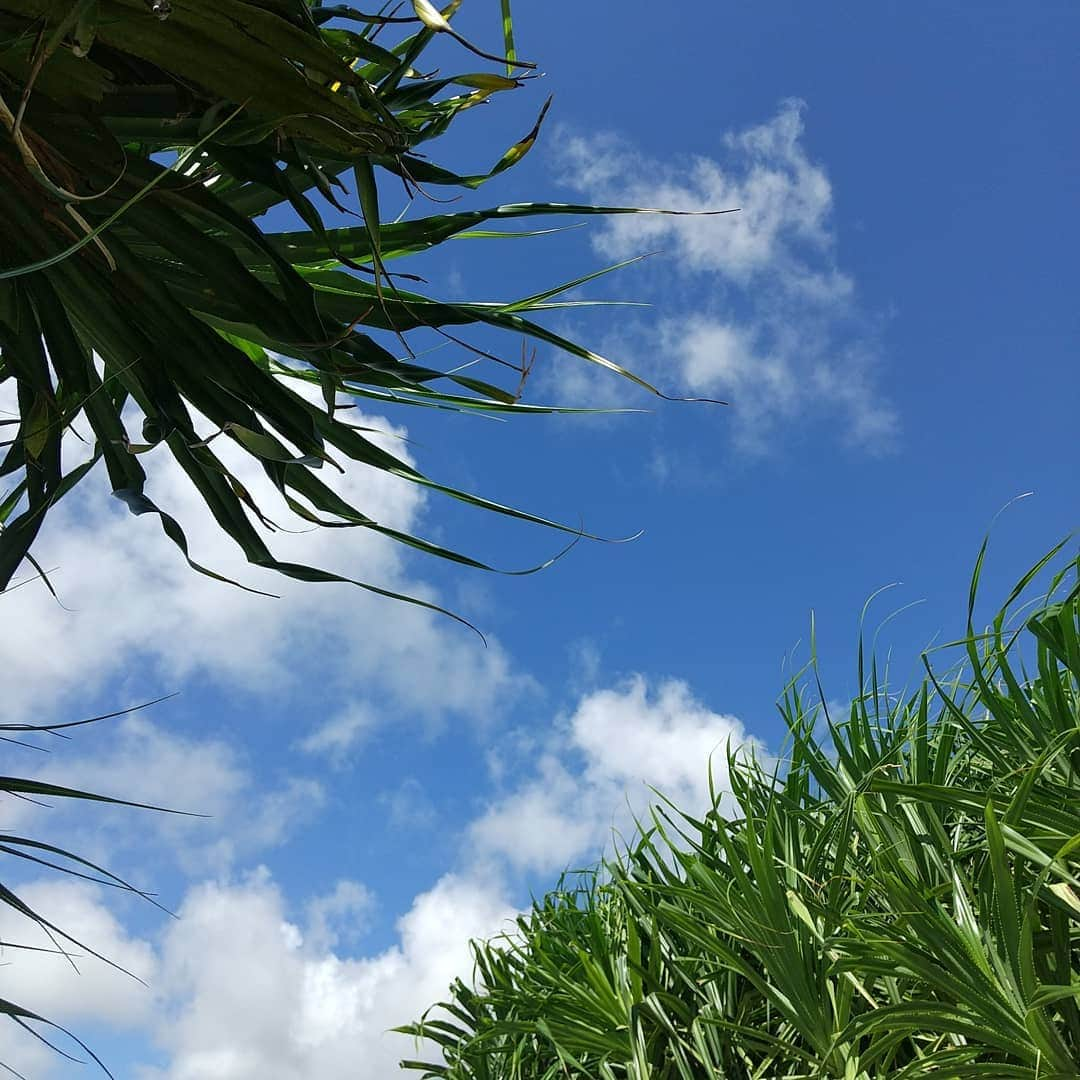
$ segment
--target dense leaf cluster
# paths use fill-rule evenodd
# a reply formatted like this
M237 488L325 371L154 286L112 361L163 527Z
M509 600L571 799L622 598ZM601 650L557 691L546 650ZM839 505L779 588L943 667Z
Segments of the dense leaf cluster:
M418 361L407 341L409 332L424 326L455 342L462 326L493 327L560 348L619 372L617 366L531 320L571 283L513 303L441 302L404 288L386 264L456 237L506 235L479 228L486 222L534 216L612 212L584 206L517 204L382 223L378 174L414 195L432 186L472 189L518 162L534 143L542 118L485 173L461 176L432 162L425 150L462 112L520 85L529 65L515 61L507 0L502 3L506 56L499 69L447 75L421 70L425 49L442 34L462 58L479 51L449 26L460 0L441 12L417 2L415 14L369 14L353 7L281 0L0 0L0 380L17 386L18 418L7 419L0 494L0 589L24 562L50 508L103 458L112 491L136 514L157 513L168 536L189 556L182 526L150 497L140 455L158 448L175 458L219 524L254 564L309 581L343 580L327 572L275 559L265 539L273 521L215 451L214 439L228 439L257 461L289 508L311 523L375 529L430 553L479 567L470 557L384 527L333 492L318 470L344 462L395 474L482 507L533 521L541 520L435 483L346 420L342 399L504 412L548 411L519 401L524 364L481 351L465 353L506 376L507 387L460 371L461 351L445 371ZM304 222L301 232L268 232L258 219L280 206ZM83 459L69 467L60 452L64 435L90 429ZM353 227L326 228L315 199L355 216Z
M700 820L662 804L642 837L619 859L575 888L567 883L535 905L506 938L475 945L477 984L455 983L450 1000L402 1031L435 1040L445 1061L405 1063L429 1076L460 1080L551 1080L568 1077L639 1080L936 1077L1041 1080L1080 1076L1080 593L1075 564L1055 582L1065 588L1013 628L1013 604L1045 560L1018 587L986 633L976 634L969 609L965 664L943 679L927 663L927 680L912 693L895 697L859 659L860 694L845 717L829 716L820 690L808 699L793 682L781 703L790 731L789 753L778 763L730 750L731 796Z

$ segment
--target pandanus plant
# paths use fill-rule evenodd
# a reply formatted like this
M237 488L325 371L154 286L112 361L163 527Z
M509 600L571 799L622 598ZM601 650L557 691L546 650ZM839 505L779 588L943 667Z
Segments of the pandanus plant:
M1014 624L1015 603L1046 559L1021 582L985 632L976 632L973 616L976 572L961 665L943 676L928 659L923 683L904 693L890 692L874 663L859 657L859 693L844 716L831 713L817 678L792 681L781 702L790 735L785 755L771 762L729 748L730 796L701 817L660 802L640 837L602 870L560 883L502 938L475 944L475 979L455 982L448 1000L402 1031L431 1040L440 1053L403 1066L449 1080L717 1080L970 1078L974 1080L1064 1080L1080 1074L1080 562L1073 562L1051 585L1051 597Z
M416 195L441 186L471 190L520 161L536 140L547 104L531 130L482 173L462 175L433 163L426 150L464 111L523 84L533 65L516 58L508 0L502 0L502 47L484 52L450 25L460 0L439 11L424 0L371 13L350 6L298 0L0 0L0 384L14 380L18 401L0 470L0 589L24 562L50 508L103 460L111 491L136 514L153 513L190 562L183 526L153 500L139 456L151 451L172 455L222 529L254 564L308 581L346 580L326 571L275 559L263 530L271 521L211 445L220 436L257 461L288 508L312 524L370 528L426 552L472 566L484 565L466 555L384 526L338 495L318 474L329 462L388 472L495 512L538 523L542 519L436 482L347 422L344 399L513 414L552 411L520 401L521 371L511 371L506 384L419 360L407 341L411 331L426 327L455 342L462 327L493 328L576 355L649 386L621 367L534 321L535 314L561 306L557 295L593 275L511 302L441 301L405 288L387 264L459 237L492 235L485 223L535 216L630 212L618 208L526 202L384 222L380 218L380 175ZM427 49L443 37L471 69L452 75L425 70ZM67 468L60 444L78 421L93 433L82 460ZM300 230L273 231L260 219L279 207L304 224ZM503 375L513 363L479 348L475 355ZM327 228L326 209L353 215L350 226Z
M0 905L27 929L37 928L36 940L49 942L43 945L5 937L1 945L7 956L8 973L0 1000L0 1015L66 1060L80 1064L92 1060L109 1078L113 1076L103 1061L77 1034L7 995L20 999L19 956L28 953L53 953L77 974L83 962L101 962L132 978L137 977L96 950L92 943L75 936L77 932L57 924L50 913L30 905L21 887L12 880L16 867L40 873L55 873L136 896L166 911L152 896L106 868L65 847L6 828L0 834ZM54 807L58 803L122 807L168 813L172 811L51 783L38 778L0 775L0 795ZM0 742L41 750L42 738L67 738L73 730L136 711L129 709L81 720L62 722L0 722ZM18 1078L22 1075L1 1059L0 1070Z
M52 507L102 463L110 491L135 514L152 514L197 572L220 576L191 560L182 524L153 499L142 462L148 452L172 456L219 525L253 564L305 581L346 581L414 604L375 583L276 558L266 540L272 521L216 450L219 438L259 465L288 509L313 525L370 529L427 553L479 568L484 563L419 537L388 528L339 495L319 474L326 465L388 472L487 510L536 523L555 524L432 480L350 423L343 402L513 414L559 411L521 401L522 374L493 351L474 349L508 383L418 359L408 339L422 328L461 345L461 327L495 331L558 349L649 386L621 367L536 322L534 315L560 306L559 295L594 274L512 301L444 301L402 287L420 280L387 267L456 238L516 235L496 223L541 216L632 212L581 205L517 203L382 221L379 181L394 183L426 209L431 188L472 190L518 163L535 143L545 114L485 171L462 175L435 163L426 151L464 111L523 85L534 66L516 57L508 0L501 1L502 45L486 52L451 25L460 0L440 10L423 0L373 11L306 0L0 0L0 394L16 399L15 411L0 415L0 594L26 562L49 582L30 550ZM0 854L127 888L126 883L72 853L25 836L3 835ZM117 801L8 776L0 788L8 796ZM26 905L10 884L0 884L0 900L48 932L61 951L73 944L60 927ZM466 67L452 75L428 69L427 49L441 37ZM0 1000L0 1013L41 1033L41 1019L14 1001ZM0 724L7 733L57 732L57 725Z

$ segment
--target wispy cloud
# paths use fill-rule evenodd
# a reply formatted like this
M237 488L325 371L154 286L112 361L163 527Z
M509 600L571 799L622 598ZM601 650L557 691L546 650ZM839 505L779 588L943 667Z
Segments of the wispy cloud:
M326 721L300 740L299 747L308 754L323 756L336 766L344 765L379 724L379 717L368 704L360 702L353 702L340 712Z
M20 771L48 783L198 815L203 818L99 806L88 807L59 799L46 806L11 799L4 802L4 826L56 842L112 867L132 860L147 875L149 862L174 861L185 874L220 873L282 844L319 816L326 803L324 784L295 772L278 780L256 774L243 754L223 738L201 738L175 732L140 715L132 715L110 728L106 737L87 740L89 732L82 732L83 745L67 744L50 755L30 759Z
M617 358L665 382L674 391L731 400L734 441L743 450L761 454L782 424L800 421L829 423L849 443L876 452L894 444L899 427L896 411L877 385L880 351L874 318L861 307L855 278L839 266L832 186L825 168L811 159L804 144L804 103L789 99L767 123L718 136L715 157L696 155L673 163L651 159L632 144L614 135L566 135L560 160L563 181L601 202L694 211L739 208L737 213L708 217L619 216L597 228L593 245L612 261L661 248L664 274L674 274L680 284L661 293L665 315L659 323L624 324L608 345ZM580 379L561 388L568 394L581 395Z
M436 806L426 792L424 785L415 777L407 777L395 787L379 794L378 801L387 810L389 826L399 829L422 829L435 824L438 818Z

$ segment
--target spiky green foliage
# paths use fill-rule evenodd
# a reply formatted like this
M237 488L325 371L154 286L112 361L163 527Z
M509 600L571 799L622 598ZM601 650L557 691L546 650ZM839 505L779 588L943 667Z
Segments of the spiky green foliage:
M5 830L0 837L0 903L40 930L53 946L45 948L5 939L1 947L15 957L21 952L54 952L78 971L77 959L90 956L128 975L132 975L52 920L50 913L32 907L21 895L11 873L17 867L60 874L137 896L156 906L161 906L149 895L106 868L56 844ZM77 1035L44 1016L6 998L0 998L0 1015L71 1062L93 1061L107 1076L113 1076L104 1063ZM168 813L178 812L23 777L0 776L0 795L55 806L57 801L151 810ZM129 709L76 721L52 723L0 722L0 742L39 750L41 738L68 738L72 731L136 711ZM21 1075L0 1059L0 1070L17 1077ZM76 1057L60 1044L66 1041L85 1057ZM17 985L5 991L19 996ZM9 986L19 983L17 977L8 979Z
M1046 559L1018 587L985 633L976 634L970 608L964 666L943 678L927 663L927 679L913 692L892 696L860 656L860 693L846 718L824 715L824 695L789 686L781 706L790 731L789 753L777 763L731 751L732 804L698 819L661 804L643 836L602 874L588 875L577 888L566 883L532 908L507 938L475 945L477 989L456 982L450 1000L404 1031L440 1043L446 1062L407 1062L405 1067L456 1080L552 1080L565 1077L640 1080L933 1077L1042 1080L1080 1076L1080 593L1075 562L1056 582L1064 593L1013 627L1013 607Z
M372 529L433 554L478 567L482 563L419 538L387 529L335 494L318 469L339 462L389 472L490 510L538 523L540 519L441 485L373 442L339 410L340 397L450 409L520 413L548 411L519 401L523 371L491 351L475 353L505 377L506 386L459 371L461 354L444 371L416 359L407 341L412 331L427 327L455 342L462 327L493 328L550 345L633 378L615 364L533 322L569 284L512 302L444 302L403 287L387 265L456 237L492 235L485 223L538 216L625 212L615 208L528 203L384 222L379 215L379 175L415 196L430 185L471 190L517 163L533 147L543 116L485 172L463 176L434 164L425 151L466 110L520 86L532 64L516 61L508 0L501 3L505 57L480 50L449 25L460 0L440 12L420 0L407 13L290 0L0 0L0 380L17 384L19 417L2 421L11 433L0 468L10 487L0 491L0 589L27 557L49 509L104 458L111 490L136 514L157 513L165 532L188 557L182 526L152 500L139 455L152 450L173 455L219 524L253 563L305 581L344 580L321 570L276 560L260 528L272 522L217 456L212 440L223 437L257 460L289 508L312 523ZM449 75L426 71L428 49L439 37L470 69ZM275 206L291 210L305 225L301 231L267 232L258 219ZM65 433L90 429L83 460L68 466L60 452ZM354 226L326 229L316 198L355 216ZM294 389L299 382L320 388L322 405ZM141 435L129 435L131 412L141 421Z

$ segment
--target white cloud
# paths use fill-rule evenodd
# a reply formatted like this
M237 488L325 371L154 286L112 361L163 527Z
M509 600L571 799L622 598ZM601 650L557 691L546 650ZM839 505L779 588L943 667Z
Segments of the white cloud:
M507 929L517 912L504 901L499 883L448 874L414 900L408 912L397 921L397 943L373 955L352 955L342 947L355 939L354 927L364 925L373 898L360 883L345 881L307 905L306 925L292 920L284 898L265 869L239 882L205 882L190 889L176 920L167 925L158 945L128 936L103 905L100 891L67 882L34 883L21 890L26 899L68 930L144 980L148 987L92 958L79 956L77 973L62 957L5 950L7 995L78 1033L93 1023L154 1038L168 1058L164 1068L146 1066L137 1071L142 1080L290 1080L304 1076L336 1078L391 1075L402 1058L415 1056L415 1042L389 1029L416 1020L433 1003L444 998L454 978L471 978L470 939L490 937ZM0 1026L0 1060L40 1078L67 1074L65 1062L12 1025ZM49 945L48 940L25 921L0 911L2 940Z
M116 1029L131 1031L151 1021L153 999L145 984L154 981L158 961L150 944L130 938L101 901L102 889L69 880L36 881L18 889L19 897L32 909L120 967L122 972L58 936L51 937L42 929L4 904L0 909L0 961L3 965L3 997L77 1033L80 1027L91 1022L103 1022ZM60 1057L4 1017L0 1027L0 1061L26 1076L46 1077L62 1064ZM78 1046L53 1029L35 1023L34 1030L76 1056L85 1057ZM72 959L53 951L35 952L13 948L13 943L54 951L59 942Z
M660 245L674 244L674 251L687 269L713 272L742 285L761 277L781 278L787 287L819 297L842 297L851 293L852 281L831 266L814 266L804 249L828 258L835 243L830 223L833 190L824 169L810 161L802 145L804 104L786 101L771 121L744 131L720 136L723 162L698 155L681 164L665 166L640 154L631 144L614 136L569 137L563 148L564 177L574 185L629 205L688 211L739 210L735 213L708 217L620 216L606 221L595 243L604 253L615 259L628 258Z
M352 702L341 712L316 728L312 733L301 740L298 746L307 753L328 756L334 763L339 764L346 760L350 751L358 747L379 724L379 719L370 707L362 702Z
M479 853L495 855L505 859L520 870L559 872L577 855L592 852L602 846L620 808L623 792L614 784L605 784L601 792L573 773L556 754L545 754L537 763L536 776L506 798L495 804L471 826L471 840Z
M367 928L372 909L376 902L374 895L361 883L349 880L340 880L331 893L312 899L307 905L307 925L304 938L312 948L331 950L340 942L350 943L359 939Z
M899 427L894 409L877 388L877 332L857 303L854 279L837 265L832 185L824 168L810 159L804 145L804 103L789 99L767 123L721 135L716 159L699 155L677 162L656 162L614 135L565 137L562 169L565 181L599 202L694 211L739 208L738 212L709 217L617 216L597 227L594 244L605 257L615 260L657 249L663 251L663 270L681 275L679 293L666 292L661 323L626 325L606 346L609 354L633 369L660 380L670 391L730 400L733 437L740 449L760 454L774 444L781 425L802 419L831 421L846 442L874 450L888 449ZM569 401L612 390L576 370L558 385ZM687 279L693 279L693 305L685 305Z
M629 840L636 820L646 818L649 803L656 801L653 787L690 813L707 807L710 754L714 782L719 793L728 790L726 751L758 746L735 717L713 712L695 700L686 684L668 680L652 691L640 675L619 688L598 690L583 697L575 711L534 754L533 777L494 804L470 827L477 856L498 856L522 871L559 872L577 857L590 858L609 841L612 828Z
M424 785L415 777L407 777L393 789L380 793L379 802L388 810L388 820L391 827L402 829L419 829L435 823L437 817L435 805L427 794Z
M38 1013L72 1023L87 1019L102 1020L121 1028L132 1028L146 1021L150 1011L150 998L143 983L154 980L157 964L152 948L146 943L130 939L115 917L100 903L102 888L68 880L36 881L18 889L18 896L34 911L114 963L122 972L61 938L52 939L42 928L5 905L0 910L0 941L51 950L60 942L72 959L53 952L34 952L4 948L4 959L16 975L18 1004Z
M588 691L550 733L512 732L500 745L507 776L522 776L467 829L458 873L447 873L418 897L396 924L397 942L378 952L357 949L370 927L377 899L363 883L341 879L326 893L291 908L265 868L238 879L230 870L189 889L175 920L165 925L154 945L127 936L103 906L110 898L67 883L28 886L27 890L55 920L151 982L150 992L102 968L100 991L49 958L19 958L14 985L63 1023L135 1028L159 1045L166 1064L138 1070L139 1080L290 1080L294 1076L348 1077L362 1064L364 1075L390 1075L400 1058L418 1056L409 1040L388 1030L420 1017L426 1008L445 997L454 977L471 978L470 940L511 930L516 912L506 898L507 869L556 873L576 859L592 861L617 829L627 838L659 790L692 813L709 805L708 767L721 794L728 789L727 751L752 747L761 752L736 718L706 708L682 682L668 680L651 687L640 675L617 686ZM228 809L248 783L244 769L221 746L174 743L137 716L115 756L71 775L98 782L110 766L125 774L140 751L164 741L144 780L149 791L170 767L183 790ZM18 1050L43 1078L57 1063L20 1044ZM396 794L409 803L418 792L406 782ZM13 1042L0 1037L0 1059Z
M239 552L220 533L185 476L162 448L140 458L149 473L148 494L183 523L195 559L243 583L281 594L281 600L255 596L192 572L151 514L136 518L105 492L106 478L99 468L51 512L33 553L52 575L65 607L59 606L37 582L2 597L4 623L20 632L0 634L0 668L19 674L5 684L7 714L37 720L60 703L73 707L119 677L171 691L196 678L208 678L256 693L283 694L301 683L356 700L358 710L371 698L389 698L399 711L436 715L489 711L512 694L517 682L497 641L485 650L470 633L448 619L363 592L355 586L300 583L248 566ZM322 567L427 599L435 599L431 588L411 574L399 546L363 529L315 529L286 512L277 513L278 497L258 467L220 439L214 445L267 512L295 532L279 532L268 540L279 557ZM419 528L426 500L414 484L356 465L335 486L368 515L389 526L408 531ZM353 421L385 433L374 438L404 457L399 430L376 418L356 416Z
M206 819L51 799L47 808L24 801L5 801L5 828L25 830L35 837L57 840L63 846L102 863L111 864L127 855L134 855L144 873L148 860L167 852L189 873L225 871L239 860L279 845L298 829L311 822L326 803L322 784L301 776L290 776L277 785L256 778L237 750L221 739L193 738L169 731L139 714L115 721L106 738L93 738L90 751L72 754L70 744L43 759L36 756L20 772L48 783L170 809L205 815Z
M392 1075L400 1058L413 1056L413 1043L388 1029L418 1018L427 1006L444 996L454 977L471 975L468 940L500 932L515 914L492 885L450 875L416 898L410 910L398 922L399 943L374 956L355 958L342 955L289 921L282 897L266 874L237 885L206 884L192 891L182 908L180 921L169 928L163 945L159 989L164 1009L158 1038L171 1057L164 1072L146 1070L146 1080L288 1080L300 1076L339 1077Z
M374 900L364 885L347 880L301 907L298 921L266 872L238 882L231 876L238 861L275 844L322 804L322 786L295 776L275 790L256 785L244 760L223 740L196 741L167 731L141 716L120 721L107 749L79 759L60 754L41 771L55 782L180 806L214 814L213 825L147 818L171 840L188 870L220 875L193 888L156 948L126 936L97 899L65 900L64 923L112 956L148 973L154 992L120 1008L124 993L144 993L137 985L88 995L65 975L50 975L42 1005L69 1019L140 1025L155 1033L170 1061L162 1070L146 1069L146 1080L237 1080L305 1076L385 1075L411 1050L408 1041L385 1030L414 1018L471 969L467 941L502 930L515 913L504 897L501 875L476 869L501 859L520 869L560 870L574 856L594 857L614 826L629 834L633 810L644 812L653 783L690 810L704 804L709 753L722 788L725 747L748 741L738 721L700 706L682 683L665 682L653 691L639 678L620 687L588 693L552 737L518 742L531 756L527 778L473 824L468 872L442 877L398 922L398 943L374 955L356 955L352 948L369 921ZM136 519L83 493L53 512L39 552L47 566L61 566L57 581L75 614L60 609L37 588L6 595L4 613L22 632L0 639L0 663L26 680L9 690L9 709L49 703L148 663L156 676L183 679L205 676L271 693L297 677L339 680L348 704L302 743L315 754L347 755L379 721L367 697L370 688L418 711L481 711L521 683L497 647L486 652L444 621L348 589L269 582L286 594L280 603L250 596L194 576L149 518ZM375 537L337 532L278 537L281 554L345 569L361 564L364 576L420 592L395 549ZM224 547L176 471L151 454L153 496L185 521L196 557L249 582L258 576ZM423 510L420 496L389 478L362 476L351 481L359 506L396 527L413 528ZM130 814L88 837L103 850L122 848ZM402 818L429 810L405 784L396 793ZM212 837L184 850L196 827ZM245 483L258 490L259 476L240 470ZM12 816L33 811L6 805Z
M144 716L131 716L79 740L90 751L31 758L22 770L56 783L213 815L208 822L147 814L134 825L128 809L41 808L7 799L5 823L37 836L62 835L64 845L107 864L134 853L142 875L148 851L169 850L188 874L218 877L192 889L159 948L127 937L107 912L111 895L68 894L62 886L32 884L59 922L107 954L148 976L154 994L127 979L118 991L68 971L53 957L21 956L6 980L24 999L78 1029L94 1024L156 1032L170 1057L167 1078L354 1076L358 1061L380 1076L413 1050L408 1040L385 1030L413 1019L471 969L468 940L496 932L512 914L497 883L450 875L419 897L398 924L399 944L370 956L352 954L370 920L375 900L362 883L344 881L300 908L300 922L290 923L284 900L266 875L229 885L237 866L285 839L324 805L323 784L298 774L276 782L254 773L247 759L223 738L193 739ZM44 722L106 687L127 702L135 692L116 683L137 670L139 685L169 690L205 680L277 698L302 684L346 705L308 740L308 749L342 757L380 720L382 710L436 717L449 713L489 717L531 681L514 673L496 641L488 649L451 621L343 586L303 585L254 570L223 541L181 474L159 451L143 457L150 474L149 495L183 522L195 558L239 580L283 593L275 602L201 578L189 569L152 517L133 518L104 492L97 474L52 511L35 553L50 569L67 608L58 606L38 584L4 595L0 669L18 675L4 683L7 717ZM404 562L400 547L360 530L327 530L275 536L276 553L432 599L435 594ZM369 515L400 530L418 529L426 502L418 488L359 467L337 486ZM0 1059L40 1077L66 1069L45 1047L0 1031ZM265 492L264 478L234 454L230 463L257 499ZM396 435L380 420L352 419Z

